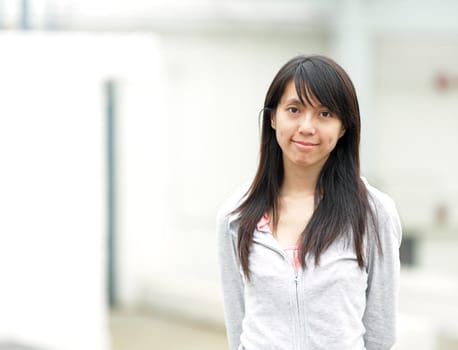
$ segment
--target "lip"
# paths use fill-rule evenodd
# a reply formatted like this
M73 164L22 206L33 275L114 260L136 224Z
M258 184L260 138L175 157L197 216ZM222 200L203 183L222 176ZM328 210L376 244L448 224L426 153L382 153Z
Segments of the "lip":
M319 145L318 143L308 142L297 141L293 140L292 142L299 148L305 150L311 149L318 146Z

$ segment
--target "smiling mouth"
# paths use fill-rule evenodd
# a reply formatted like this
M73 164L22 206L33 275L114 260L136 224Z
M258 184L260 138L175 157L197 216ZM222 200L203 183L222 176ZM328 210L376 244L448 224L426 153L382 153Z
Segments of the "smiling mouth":
M308 146L308 148L316 146L318 146L318 143L306 142L295 141L293 140L292 142L297 145L297 146L307 148Z

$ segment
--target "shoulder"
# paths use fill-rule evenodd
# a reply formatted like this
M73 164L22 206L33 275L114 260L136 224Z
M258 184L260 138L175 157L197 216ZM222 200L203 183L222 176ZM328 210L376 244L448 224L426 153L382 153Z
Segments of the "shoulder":
M216 218L217 218L217 222L220 226L223 223L229 224L231 222L237 219L237 215L232 213L242 202L248 192L251 185L251 181L247 181L247 182L240 186L227 198L223 202L219 208Z
M365 185L368 193L369 201L372 210L380 230L383 231L389 230L387 231L391 231L400 245L401 239L401 225L399 216L396 205L394 201L390 196L371 185L368 182L365 178L362 178L363 182Z
M394 200L390 196L368 183L368 181L364 178L362 178L364 184L365 184L368 194L369 198L369 202L373 210L375 210L377 215L384 217L388 217L396 213L397 214L396 206Z

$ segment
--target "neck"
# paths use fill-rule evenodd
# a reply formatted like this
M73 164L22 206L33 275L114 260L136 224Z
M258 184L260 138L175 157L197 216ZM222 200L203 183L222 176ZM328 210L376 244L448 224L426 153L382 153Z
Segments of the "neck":
M281 196L314 196L316 187L318 180L319 175L324 164L317 164L313 166L309 167L305 167L297 165L293 163L284 164L284 179L281 188L280 192Z

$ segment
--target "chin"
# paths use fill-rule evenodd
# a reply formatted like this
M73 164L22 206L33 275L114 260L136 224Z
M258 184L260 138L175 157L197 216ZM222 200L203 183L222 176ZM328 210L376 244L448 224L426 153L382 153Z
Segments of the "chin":
M294 162L297 166L308 167L314 164L315 163L306 160L300 159L301 160L297 160Z

